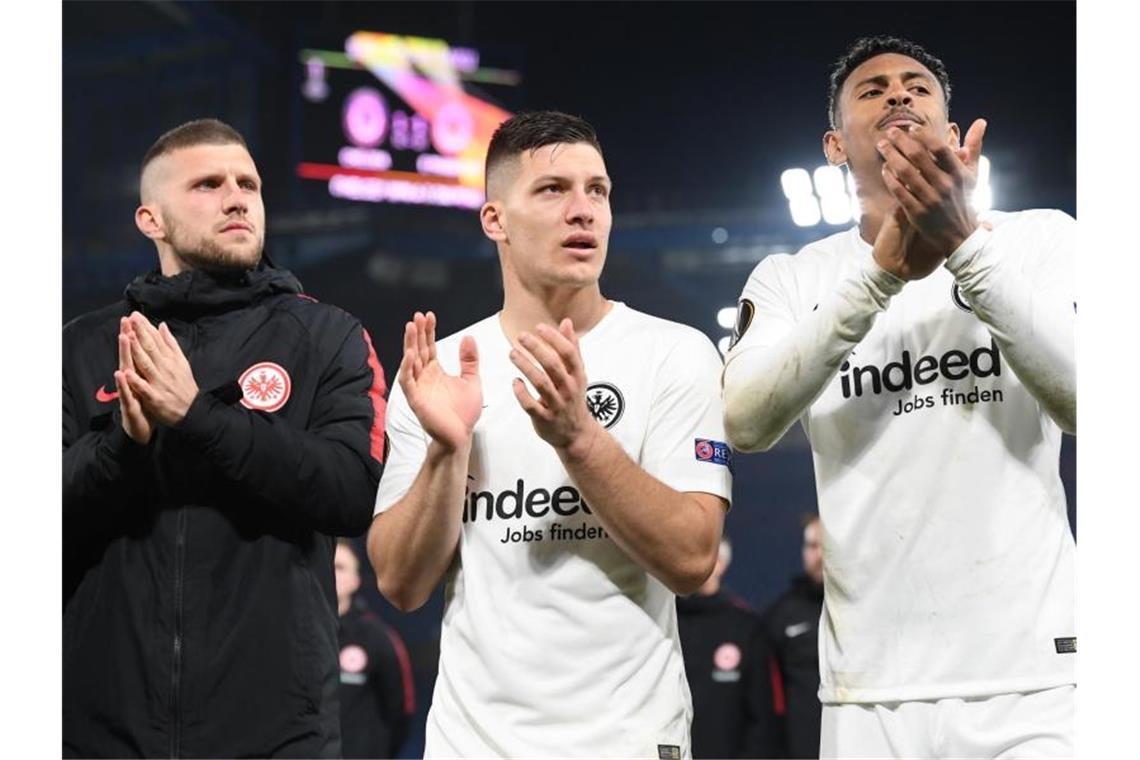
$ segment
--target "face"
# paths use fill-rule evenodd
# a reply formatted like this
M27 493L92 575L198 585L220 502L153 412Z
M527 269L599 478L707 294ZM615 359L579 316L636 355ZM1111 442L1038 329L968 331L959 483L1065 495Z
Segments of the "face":
M821 538L821 524L819 520L814 520L804 529L802 551L802 556L805 573L817 584L823 584L823 556Z
M261 181L253 161L246 149L236 144L202 145L179 149L155 159L147 168L143 180L144 203L135 214L139 229L158 243L164 275L192 269L215 271L254 269L260 259L264 243L265 213L261 193Z
M892 126L907 130L929 130L942 137L956 147L958 143L958 126L948 122L943 92L937 79L926 67L909 57L892 53L871 57L853 70L844 83L838 96L838 129L827 132L824 138L824 151L832 165L847 163L857 179L878 177L882 159L875 146Z
M338 544L336 550L334 562L336 592L338 600L343 602L349 600L354 593L359 589L360 583L358 560L350 549Z
M597 283L604 265L612 219L609 200L611 185L602 156L594 147L584 143L559 143L523 152L512 162L495 170L504 173L504 180L495 184L494 195L483 208L481 215L485 234L498 243L507 283L514 279L525 288L582 287Z

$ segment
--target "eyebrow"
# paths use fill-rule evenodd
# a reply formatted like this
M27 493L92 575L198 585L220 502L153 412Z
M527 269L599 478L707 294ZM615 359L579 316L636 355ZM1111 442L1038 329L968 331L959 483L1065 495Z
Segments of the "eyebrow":
M568 178L564 175L548 174L544 174L535 179L531 185L536 185L545 182L553 181L558 182L567 182ZM597 182L602 182L608 185L612 185L612 180L606 175L595 175L587 179L587 184L591 184Z
M224 171L205 171L199 174L193 175L188 184L193 185L205 180L224 180L227 173ZM261 182L260 177L255 173L243 172L235 174L237 181L251 180L260 186Z
M852 89L856 89L867 84L874 84L878 86L886 86L889 82L889 76L881 75L872 76L860 81L853 85ZM901 79L905 82L915 78L919 78L933 83L934 81L930 75L920 71L909 71L903 73Z

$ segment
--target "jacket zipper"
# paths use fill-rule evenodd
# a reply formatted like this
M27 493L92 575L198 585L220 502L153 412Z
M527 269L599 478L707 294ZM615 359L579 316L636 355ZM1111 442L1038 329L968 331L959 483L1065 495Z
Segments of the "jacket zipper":
M185 539L187 516L186 509L181 508L178 516L175 549L174 590L174 604L175 626L173 642L171 696L171 737L170 754L171 758L179 758L181 749L181 675L183 640L183 598Z
M179 509L177 524L175 547L174 601L175 625L172 656L171 707L171 738L170 755L172 759L181 757L181 730L182 726L181 683L183 639L183 603L186 533L188 516L185 507ZM189 346L185 353L189 361L195 342L196 326L191 324Z

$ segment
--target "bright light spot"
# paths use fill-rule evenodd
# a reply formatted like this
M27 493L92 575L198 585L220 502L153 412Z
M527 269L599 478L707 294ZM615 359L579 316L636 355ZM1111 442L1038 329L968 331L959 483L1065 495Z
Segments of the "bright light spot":
M737 308L734 306L730 307L724 307L717 312L717 322L722 328L729 329L733 328L735 324L737 312Z
M832 194L826 195L822 198L821 202L823 218L826 223L833 225L843 224L851 220L851 204L849 196L844 193L842 194Z
M821 198L826 198L831 195L845 195L844 181L841 170L836 166L825 165L814 169L813 178L816 194Z
M812 195L811 180L806 170L801 168L793 168L784 171L781 175L781 186L786 197L790 200Z
M729 236L727 230L722 227L717 227L712 230L711 237L712 241L717 244L722 244L726 242Z
M990 181L990 161L984 155L979 157L977 177L977 183L971 197L971 203L975 211L980 212L990 210L993 205L993 196Z
M798 226L807 227L817 225L821 218L819 203L813 195L793 197L789 203L793 222Z
M731 336L725 336L720 338L717 345L720 352L722 356L726 354L729 348L731 340Z

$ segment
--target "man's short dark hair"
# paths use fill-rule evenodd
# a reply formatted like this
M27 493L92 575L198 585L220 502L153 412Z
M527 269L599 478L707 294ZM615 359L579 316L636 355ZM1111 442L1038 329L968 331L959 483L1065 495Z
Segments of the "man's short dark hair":
M140 169L140 175L151 162L160 156L182 148L204 145L216 145L239 144L248 151L248 147L242 135L235 129L221 121L213 118L205 118L187 122L168 131L158 138L144 156Z
M836 62L831 70L828 97L828 112L831 129L838 129L839 94L844 83L854 69L869 59L882 54L893 53L909 57L926 67L936 78L941 86L944 98L944 105L948 115L951 92L951 87L947 71L942 61L931 54L918 44L902 38L890 36L875 36L858 38Z
M586 143L602 153L602 149L593 127L582 118L557 111L535 111L516 114L499 125L490 142L485 163L485 177L489 177L494 168L526 151L533 151L548 145L562 143Z

